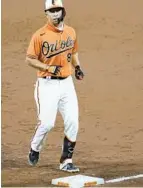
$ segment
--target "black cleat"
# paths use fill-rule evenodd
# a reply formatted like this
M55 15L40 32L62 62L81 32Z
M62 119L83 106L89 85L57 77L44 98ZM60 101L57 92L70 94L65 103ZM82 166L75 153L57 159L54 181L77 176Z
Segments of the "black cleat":
M29 153L29 156L28 161L31 166L35 166L38 162L39 158L39 152L37 152L31 149Z
M74 172L72 173L76 172L79 172L80 171L78 167L77 167L71 162L66 161L60 164L60 170L68 172L72 172L70 173Z

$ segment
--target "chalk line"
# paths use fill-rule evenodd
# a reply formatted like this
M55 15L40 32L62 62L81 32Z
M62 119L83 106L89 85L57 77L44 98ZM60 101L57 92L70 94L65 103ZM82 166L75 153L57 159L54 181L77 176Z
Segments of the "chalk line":
M109 180L106 180L105 183L113 183L120 182L133 179L143 178L143 174L139 174L139 175L132 176L124 177L117 178Z

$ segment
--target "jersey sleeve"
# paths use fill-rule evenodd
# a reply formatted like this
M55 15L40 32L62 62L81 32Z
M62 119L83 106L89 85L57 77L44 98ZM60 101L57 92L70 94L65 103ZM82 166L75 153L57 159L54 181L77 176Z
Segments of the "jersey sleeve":
M78 49L78 43L76 34L75 30L73 30L74 32L74 39L75 37L73 49L72 53L75 54L73 53L77 53Z
M40 37L36 34L33 35L28 48L27 51L27 55L26 56L30 58L38 59L39 56L41 51L41 46Z
M77 53L78 49L78 44L77 39L75 39L74 43L73 52L72 50L73 55L75 53Z

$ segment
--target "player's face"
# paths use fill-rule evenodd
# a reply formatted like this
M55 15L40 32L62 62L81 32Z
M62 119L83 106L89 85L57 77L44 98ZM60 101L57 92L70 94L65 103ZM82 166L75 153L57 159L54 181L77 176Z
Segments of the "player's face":
M53 8L51 9L46 12L47 14L47 16L50 22L51 22L55 25L59 24L59 20L62 16L62 9L60 8Z

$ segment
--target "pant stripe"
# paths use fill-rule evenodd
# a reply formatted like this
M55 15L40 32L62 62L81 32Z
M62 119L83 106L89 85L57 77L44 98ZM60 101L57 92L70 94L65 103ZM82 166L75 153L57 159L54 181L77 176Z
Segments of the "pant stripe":
M38 80L37 87L37 98L38 110L37 115L39 120L40 110L40 106L39 93L39 82Z
M39 81L37 81L37 86L36 90L37 94L36 93L37 101L37 118L38 122L35 128L35 130L34 135L35 135L38 128L41 123L40 118L39 120L40 110L40 106L39 93Z

